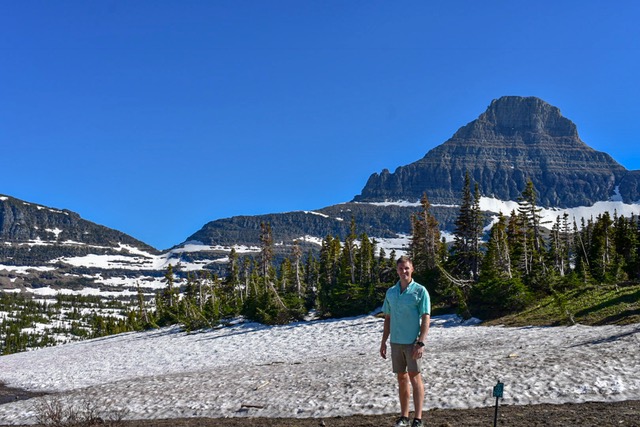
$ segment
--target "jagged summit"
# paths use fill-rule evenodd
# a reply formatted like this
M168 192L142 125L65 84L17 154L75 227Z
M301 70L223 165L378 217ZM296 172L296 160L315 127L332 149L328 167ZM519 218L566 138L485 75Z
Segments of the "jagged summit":
M559 109L536 97L504 96L491 102L486 111L475 120L462 127L446 142L428 152L425 157L411 164L400 167L393 173L387 170L371 175L361 194L353 199L358 202L368 202L390 200L418 200L425 192L433 203L451 204L459 202L465 174L468 170L474 181L478 183L482 194L504 200L516 200L525 187L527 180L531 179L539 192L541 206L560 207L588 206L598 201L606 200L616 193L617 187L624 201L637 201L640 197L638 192L637 175L628 171L606 153L596 151L580 140L576 125L570 120L562 116Z
M487 110L475 120L460 129L454 134L453 139L460 138L473 138L494 136L518 136L526 143L536 143L547 137L557 138L566 137L573 141L579 140L576 125L568 119L562 116L559 109L536 97L504 96L491 102Z

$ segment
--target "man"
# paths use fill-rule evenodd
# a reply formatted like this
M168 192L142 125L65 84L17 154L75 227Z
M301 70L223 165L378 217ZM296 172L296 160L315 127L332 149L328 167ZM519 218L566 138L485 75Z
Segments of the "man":
M414 412L414 420L410 427L422 427L422 412L424 397L424 386L421 374L421 362L430 322L430 297L426 288L413 280L412 276L414 269L411 259L405 255L397 260L397 272L400 280L393 286L387 290L382 310L385 315L384 328L380 350L381 355L385 360L387 356L387 346L386 341L390 336L393 372L397 374L401 414L395 425L397 427L409 426L409 419L411 392L413 392Z

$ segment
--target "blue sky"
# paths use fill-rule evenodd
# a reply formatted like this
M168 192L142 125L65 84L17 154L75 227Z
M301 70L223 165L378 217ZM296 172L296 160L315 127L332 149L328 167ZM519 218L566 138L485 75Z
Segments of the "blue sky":
M77 212L85 219L125 232L161 250L179 244L209 221L232 216L316 209L350 200L361 191L371 173L415 162L485 110L493 99L506 95L537 96L554 105L575 124L584 143L607 153L628 169L640 169L640 69L640 2L634 1L402 1L262 0L0 1L0 138L2 149L0 192L26 201Z

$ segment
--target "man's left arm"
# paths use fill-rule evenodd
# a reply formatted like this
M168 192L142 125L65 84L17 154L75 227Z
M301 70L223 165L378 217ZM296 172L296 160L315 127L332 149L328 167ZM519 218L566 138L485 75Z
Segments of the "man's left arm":
M418 341L425 343L426 341L429 330L430 324L430 314L424 314L421 316L421 320L420 333L418 339Z
M430 314L423 314L421 317L420 332L417 341L422 343L426 345L426 341L429 329L430 323ZM422 357L424 352L424 345L420 345L416 344L414 347L413 356L414 360Z

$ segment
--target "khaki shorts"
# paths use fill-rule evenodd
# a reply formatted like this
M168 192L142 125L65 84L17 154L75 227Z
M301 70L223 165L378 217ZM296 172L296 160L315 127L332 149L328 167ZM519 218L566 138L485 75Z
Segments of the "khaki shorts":
M391 355L393 371L394 373L415 372L421 372L421 359L413 359L414 344L395 344L391 343Z

